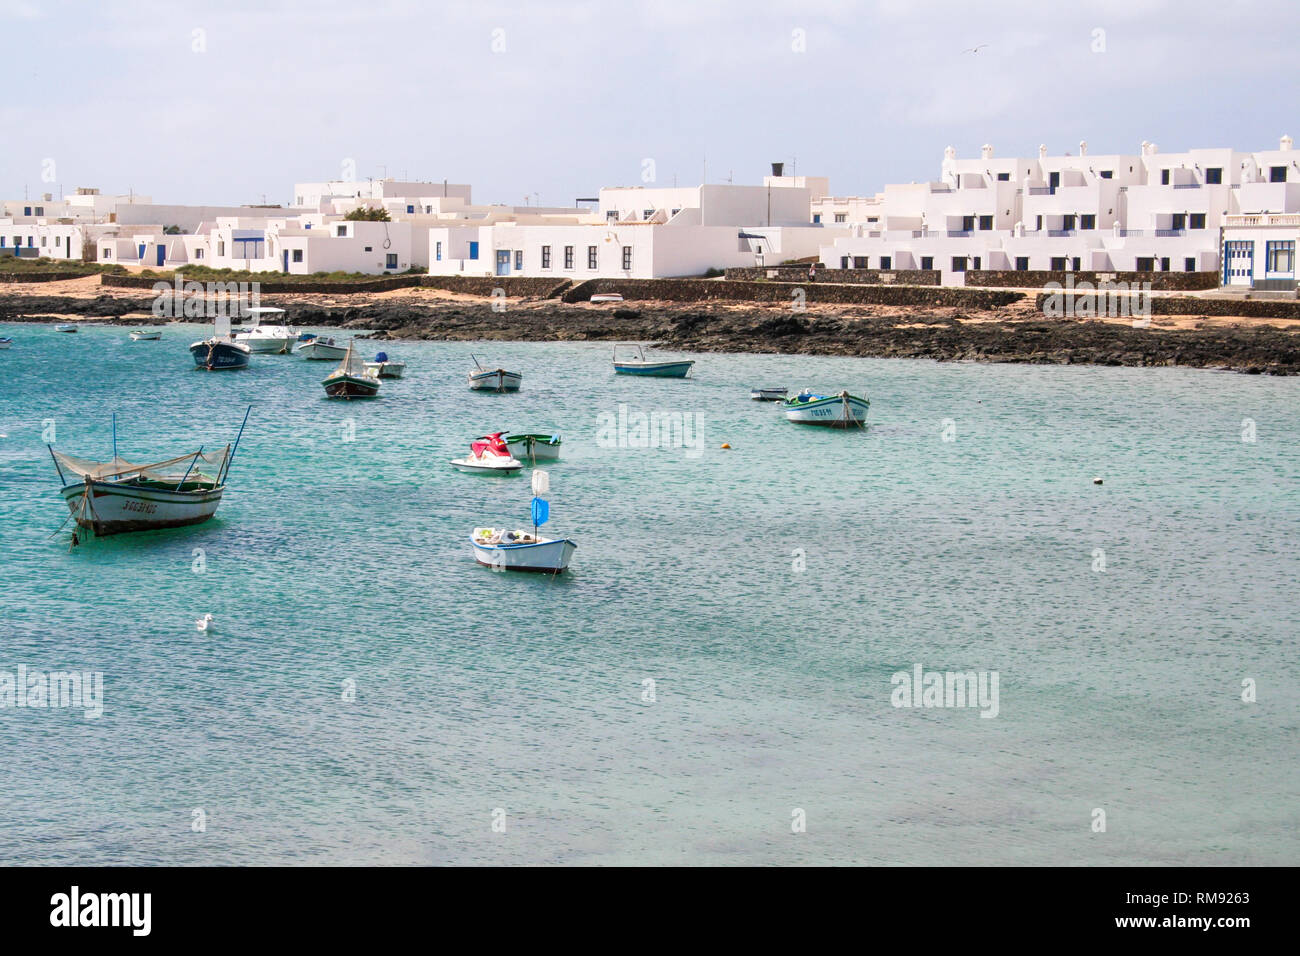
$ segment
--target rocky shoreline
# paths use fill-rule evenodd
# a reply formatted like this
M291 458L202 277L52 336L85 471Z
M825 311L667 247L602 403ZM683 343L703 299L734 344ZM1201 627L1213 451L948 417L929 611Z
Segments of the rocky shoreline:
M383 340L641 341L672 349L706 352L758 352L1043 364L1086 364L1139 367L1174 366L1230 369L1252 374L1300 375L1300 328L1283 323L1203 321L1176 322L1157 316L1148 328L1134 328L1128 323L1075 319L1049 319L1026 304L976 313L950 308L899 308L856 306L811 306L805 311L736 304L627 303L615 307L533 300L512 301L500 312L486 300L351 296L323 302L263 295L262 304L283 307L294 325L364 330ZM154 323L152 296L102 294L94 297L23 295L0 295L0 322L65 321L71 316L139 324Z

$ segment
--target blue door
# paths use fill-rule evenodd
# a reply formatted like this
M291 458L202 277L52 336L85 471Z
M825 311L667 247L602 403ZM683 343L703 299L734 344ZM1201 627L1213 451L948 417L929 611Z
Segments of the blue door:
M287 274L289 271L289 251L284 249L283 254L283 271Z
M164 266L165 262L165 244L159 244L157 248L156 261L158 267Z
M510 268L511 254L509 250L497 250L496 257L496 275L501 276L506 276L510 274Z
M146 250L146 244L140 242L138 249L138 259L143 263L145 258Z
M475 241L471 241L469 244L469 258L476 261L479 257L479 242Z

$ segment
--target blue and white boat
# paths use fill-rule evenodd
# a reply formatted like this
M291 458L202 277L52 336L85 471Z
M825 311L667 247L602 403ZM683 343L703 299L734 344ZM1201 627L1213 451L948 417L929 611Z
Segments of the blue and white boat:
M215 336L194 343L188 346L197 368L208 370L230 370L247 368L252 353L249 347L226 336Z
M11 337L0 337L0 349L6 349L11 346L13 341Z
M865 426L869 403L868 399L852 395L845 391L829 396L815 394L806 389L797 395L781 403L780 407L790 422L844 428Z
M615 373L653 377L686 378L694 364L694 360L658 362L647 359L644 350L638 343L622 343L615 346L613 363ZM621 358L620 349L626 350Z
M523 529L510 530L503 528L474 528L470 540L477 563L496 569L508 570L558 572L567 569L578 544L568 539L551 539Z

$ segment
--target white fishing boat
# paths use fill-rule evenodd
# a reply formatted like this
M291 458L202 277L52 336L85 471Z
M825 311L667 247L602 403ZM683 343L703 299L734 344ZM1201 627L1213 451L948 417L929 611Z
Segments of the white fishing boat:
M757 387L750 390L750 396L752 400L765 401L784 401L787 397L788 393L788 389L784 387Z
M570 539L541 537L537 528L549 521L549 502L541 496L549 492L549 474L537 468L532 474L531 485L534 497L531 502L532 530L485 527L474 528L471 534L471 545L476 561L495 570L539 571L556 573L566 570L578 544Z
M11 337L0 337L0 349L7 349L11 346L13 341Z
M522 374L501 369L487 369L474 357L476 369L468 374L469 387L473 390L504 392L518 391L522 381Z
M78 325L67 323L56 324L53 331L64 333L74 333L78 332Z
M495 569L525 571L558 572L567 569L577 545L572 540L547 538L522 529L510 530L502 528L474 528L470 538L476 562Z
M616 293L598 293L590 296L589 302L597 304L606 303L620 303L624 301L623 295Z
M188 526L206 521L214 515L224 492L226 479L240 438L216 452L199 451L156 462L144 464L130 462L116 455L116 439L113 458L106 462L78 458L49 448L63 484L61 492L78 526L100 535Z
M248 331L235 334L236 341L247 346L254 354L289 354L298 340L298 332L282 323L285 309L267 307L253 307L244 310L253 320L253 325ZM262 324L269 319L270 324Z
M134 330L129 333L130 337L133 341L156 341L161 339L162 335L161 330Z
M517 474L523 467L522 463L511 455L499 432L471 442L470 454L462 459L453 459L449 464L463 472L507 476Z
M870 404L867 399L851 395L846 390L830 396L818 395L806 390L783 402L780 407L789 421L796 423L846 428L864 426Z
M520 459L532 463L538 461L553 461L559 459L562 442L560 435L532 434L507 434L506 443L512 455Z
M385 352L378 352L374 361L365 363L366 370L379 378L402 378L407 364L397 360L390 360Z
M314 360L332 360L337 361L343 359L347 353L347 344L338 342L333 337L317 336L300 345L296 353L305 359Z
M672 361L654 361L648 358L641 345L633 343L620 343L614 347L613 365L616 374L621 374L654 377L685 378L692 371L694 360ZM619 349L623 350L621 358Z

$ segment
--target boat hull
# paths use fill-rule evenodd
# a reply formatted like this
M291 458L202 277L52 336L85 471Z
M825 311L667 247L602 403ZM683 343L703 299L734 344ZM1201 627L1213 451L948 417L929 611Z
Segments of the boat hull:
M373 398L377 396L381 385L377 379L365 378L347 375L340 375L328 378L322 382L326 395L332 398L355 399Z
M475 390L502 392L513 392L519 390L522 380L522 374L510 372L503 370L494 370L490 371L474 372L468 374L469 388Z
M142 488L105 481L66 485L61 492L78 525L93 530L97 536L187 526L202 523L213 517L222 498L224 486L201 492ZM90 492L89 506L82 508L88 487Z
M614 370L618 374L652 377L686 378L694 365L693 361L662 363L626 363L614 362Z
M253 334L239 335L236 340L246 346L255 354L288 354L297 340L296 337L283 336L261 336Z
M366 370L380 378L402 378L405 370L405 362L393 362L374 363L365 363Z
M865 424L869 407L869 401L853 396L841 396L837 395L793 406L788 402L781 407L788 421L801 424L843 428L860 427Z
M156 331L151 332L133 332L129 334L133 341L156 341L161 339L163 333Z
M785 401L787 398L788 389L764 388L751 389L751 399L759 401Z
M482 545L471 535L470 541L477 563L495 569L557 573L568 569L572 557L577 546L575 542L565 539L546 540L537 543L503 546Z
M560 442L552 444L545 439L532 436L521 436L516 438L507 438L506 444L512 455L522 461L554 461L560 459Z
M450 461L451 465L463 473L499 476L510 476L518 474L523 467L522 462L514 459L505 460L500 464L486 464L464 459Z
M340 360L346 356L347 346L339 346L315 341L311 341L303 345L297 350L297 354L308 360Z
M197 367L206 370L233 370L247 368L251 353L246 349L228 342L209 340L192 343L189 349Z

